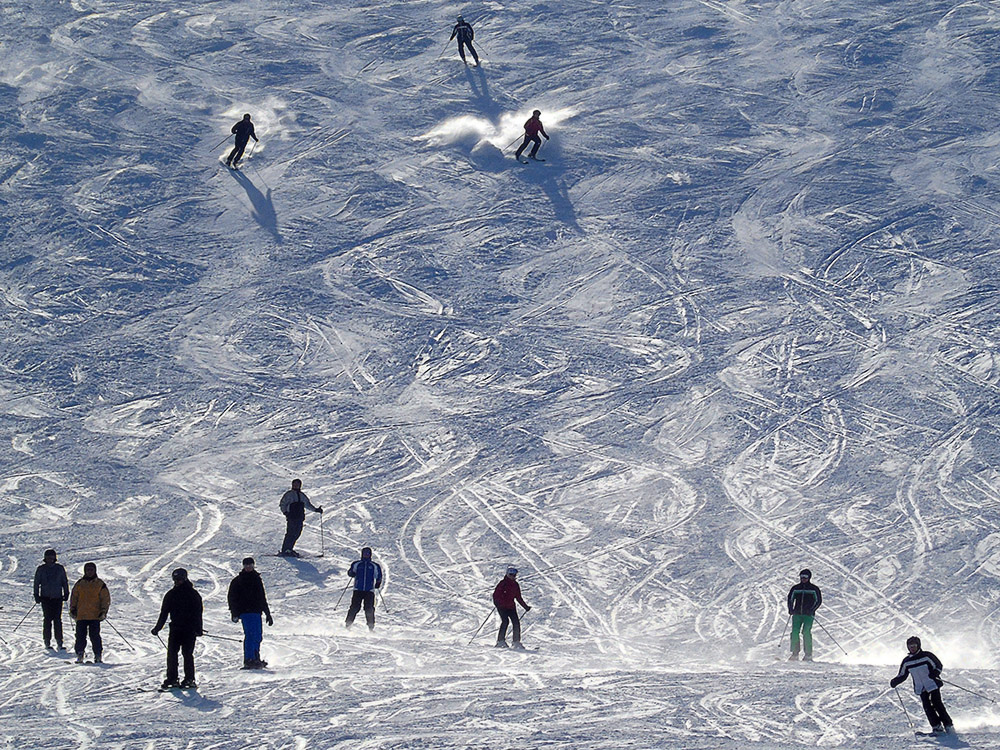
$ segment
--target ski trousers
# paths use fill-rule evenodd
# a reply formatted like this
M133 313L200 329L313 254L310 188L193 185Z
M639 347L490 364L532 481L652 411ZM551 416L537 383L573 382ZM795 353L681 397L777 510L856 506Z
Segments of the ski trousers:
M178 659L179 653L183 655L184 679L194 681L195 677L194 650L197 637L194 632L176 629L171 627L168 638L167 647L166 681L174 682L178 681Z
M501 622L498 634L498 642L505 641L507 632L508 624L512 624L512 639L513 643L520 643L521 637L521 630L519 617L516 608L508 609L498 607L497 610L501 618Z
M516 158L520 158L520 155L529 143L533 142L534 144L529 154L529 156L533 158L536 156L541 144L541 139L538 134L530 135L526 133L524 136L524 140L517 150L515 156Z
M281 552L292 551L295 544L301 535L304 523L304 505L298 504L297 513L294 505L286 516L286 531L282 546Z
M43 615L43 640L46 646L50 645L54 629L55 640L60 648L63 644L63 629L61 615L62 617L63 601L61 598L47 598L43 597L40 602Z
M346 621L348 628L354 621L356 616L363 606L367 624L370 630L373 630L375 625L375 591L368 591L354 590Z
M237 163L242 157L248 142L249 142L249 137L242 139L237 138L233 149L227 158L227 164L232 163Z
M262 641L263 632L262 617L262 613L243 613L240 617L244 633L244 661L255 660L259 659L260 646Z
M932 727L940 725L947 727L951 727L953 722L943 704L940 693L940 689L936 689L932 691L925 691L920 694L920 698L927 718Z
M471 41L464 40L460 37L458 40L458 50L463 63L466 59L464 47L467 47L477 65L479 64L479 60L478 55Z
M792 615L791 646L791 651L794 655L799 653L800 631L802 636L803 648L805 656L811 656L813 649L811 631L814 620L814 615Z
M103 646L100 629L100 620L77 620L75 630L75 653L80 655L85 652L88 634L95 657L99 657L103 651Z

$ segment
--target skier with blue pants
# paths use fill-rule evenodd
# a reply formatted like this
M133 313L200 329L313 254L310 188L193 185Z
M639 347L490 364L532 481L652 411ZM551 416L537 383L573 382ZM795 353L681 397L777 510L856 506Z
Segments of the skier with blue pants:
M267 666L267 662L260 659L260 647L263 637L262 616L266 617L267 626L272 626L273 622L261 576L255 569L255 559L247 556L242 562L243 566L241 572L231 581L228 592L228 603L233 622L241 622L244 632L244 662L243 669L259 669Z

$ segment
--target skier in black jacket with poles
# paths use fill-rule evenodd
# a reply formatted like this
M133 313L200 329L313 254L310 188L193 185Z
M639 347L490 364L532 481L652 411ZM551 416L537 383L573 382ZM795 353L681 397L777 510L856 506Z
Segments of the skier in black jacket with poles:
M158 635L169 615L170 621L170 629L167 645L167 666L166 677L161 687L162 691L178 687L186 689L197 687L195 677L194 650L197 638L203 635L203 605L201 596L193 587L184 568L178 568L172 572L173 588L167 591L163 598L159 617L151 631L153 635ZM178 652L183 653L184 679L178 684Z
M243 115L243 119L237 123L232 127L231 132L236 135L234 148L227 157L226 162L227 167L235 167L243 156L246 145L251 137L257 142L260 142L255 133L254 125L251 120L251 115L248 113Z
M228 592L228 603L233 622L242 622L244 634L244 669L259 669L267 666L267 662L260 659L260 647L263 635L262 615L266 617L267 626L273 626L273 621L266 597L266 593L260 574L256 571L254 557L243 558L243 567L240 573L231 581Z
M458 16L456 23L449 41L457 37L458 41L458 50L462 61L467 63L464 47L468 48L474 59L476 66L480 65L478 55L472 43L474 38L474 31L471 25L464 20L462 16Z
M799 636L801 631L804 650L803 661L812 661L812 654L813 648L811 629L814 621L815 613L822 604L822 595L820 589L815 585L811 583L811 570L803 569L800 573L800 581L791 587L787 597L787 607L792 620L791 643L791 655L789 659L793 661L798 659L799 651Z
M64 650L62 618L63 607L70 594L67 575L64 567L57 562L57 552L53 549L47 549L43 557L43 564L36 569L33 588L35 602L41 604L43 615L43 641L46 649L52 649L51 638L54 633L59 650Z

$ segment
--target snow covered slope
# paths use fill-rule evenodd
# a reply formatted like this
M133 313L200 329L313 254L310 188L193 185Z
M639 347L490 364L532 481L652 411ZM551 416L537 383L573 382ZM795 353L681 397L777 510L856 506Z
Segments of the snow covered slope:
M10 748L699 748L909 748L914 741L889 681L913 632L946 662L946 678L985 694L1000 695L998 400L997 201L1000 6L996 2L655 0L453 4L439 2L45 0L4 4L0 63L0 320L3 330L0 382L0 607L0 736ZM173 567L186 566L205 599L208 634L239 638L225 611L225 588L244 554L256 555L276 614L263 646L271 672L240 673L240 644L208 637L197 648L201 694L182 697L135 692L162 679L162 645L148 633ZM30 579L47 546L57 547L74 580L92 559L113 593L105 667L68 666L41 651L37 611L12 632L31 602ZM815 665L784 664L785 592L805 565L824 591ZM345 568L368 543L389 577L375 634L343 630ZM530 655L492 651L495 619L469 644L490 608L489 594L508 563L521 568ZM299 547L325 557L274 559L284 526L276 502L295 475L326 512L323 539L314 515ZM967 747L1000 745L1000 710L949 685L944 693ZM514 162L510 145L535 107L551 136L537 165ZM225 169L223 139L245 111L262 137L237 173ZM459 11L474 24L484 67L464 67L447 39Z

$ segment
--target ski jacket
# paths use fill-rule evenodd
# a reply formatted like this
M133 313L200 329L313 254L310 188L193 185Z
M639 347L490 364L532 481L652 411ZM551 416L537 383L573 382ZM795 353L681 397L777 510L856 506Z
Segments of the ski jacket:
M371 591L381 587L382 581L382 570L380 565L369 560L362 559L352 563L348 572L349 576L355 579L354 589L360 591Z
M203 633L203 605L202 598L189 580L185 580L166 592L162 601L160 613L154 629L158 631L163 627L169 614L171 631L178 633L191 634L200 637Z
M531 117L524 125L525 134L531 137L536 137L540 133L548 138L540 119L536 117Z
M318 508L313 506L307 495L300 490L291 489L285 492L279 503L279 507L282 513L286 515L298 516L304 518L304 512L306 507L315 512L319 512Z
M68 600L70 591L65 567L58 563L44 563L37 567L34 577L34 600L39 603L42 599L60 599L64 601Z
M519 585L516 580L505 576L498 584L495 589L493 595L493 601L497 609L515 609L515 602L519 602L524 608L528 607L522 598Z
M245 143L252 137L256 142L258 139L255 134L255 129L253 123L248 120L241 120L232 127L231 132L236 135L236 141Z
M474 37L474 31L471 25L467 22L463 21L464 22L456 23L449 41L457 36L459 43L469 43L473 41Z
M935 654L919 649L916 653L907 655L902 661L899 672L890 682L891 687L895 687L904 681L908 674L912 679L914 691L917 695L926 692L930 692L939 688L944 684L939 675L944 666Z
M270 615L265 589L260 575L256 570L250 571L243 570L231 581L228 592L228 605L232 616L237 617L249 613Z
M98 576L89 580L85 577L78 580L72 590L69 601L70 614L73 619L83 621L104 620L109 610L111 599L109 591L104 582Z
M822 596L819 588L810 582L802 583L801 582L791 587L787 598L788 614L793 615L805 615L812 616L821 605L822 601Z

